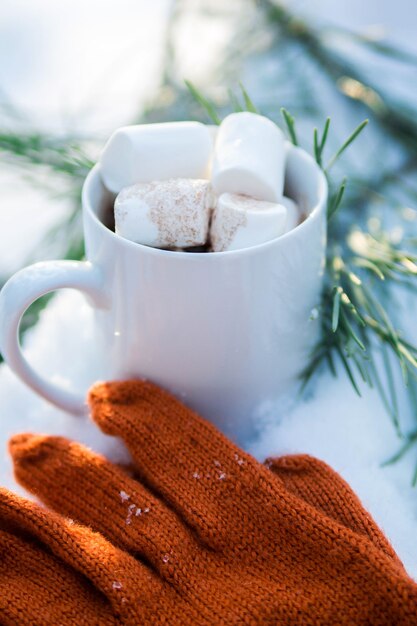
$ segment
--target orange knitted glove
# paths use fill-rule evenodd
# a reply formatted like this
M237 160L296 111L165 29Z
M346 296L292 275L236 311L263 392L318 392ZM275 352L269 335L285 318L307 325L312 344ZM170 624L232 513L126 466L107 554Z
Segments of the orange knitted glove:
M116 604L112 598L118 593L111 589L100 589L101 550L104 545L108 553L107 564L112 557L114 566L119 563L118 552L99 535L87 529L72 524L61 516L44 510L38 505L0 488L0 623L5 626L54 626L70 624L85 626L97 625L112 626L121 623L116 620L112 604ZM113 574L110 568L108 575Z
M134 459L134 477L81 446L61 438L20 435L10 442L17 479L52 508L92 529L70 524L56 515L45 527L45 513L32 504L34 513L22 519L18 506L13 508L12 520L27 534L46 545L47 553L71 574L79 571L80 581L96 600L101 592L102 607L88 623L107 624L111 614L120 624L195 624L337 624L408 625L417 622L417 587L407 575L392 549L345 482L322 462L303 456L271 460L264 466L236 447L214 428L165 392L147 382L132 381L95 386L90 395L93 418L104 432L123 438ZM83 624L51 603L52 594L33 587L32 593L43 598L42 618L32 615L25 622L7 601L7 570L0 564L0 615L4 624ZM63 587L73 600L78 597L82 616L84 595L68 585ZM28 558L31 581L41 578L32 557ZM13 572L17 587L22 584L22 569L16 564ZM10 511L10 506L0 502L0 520Z

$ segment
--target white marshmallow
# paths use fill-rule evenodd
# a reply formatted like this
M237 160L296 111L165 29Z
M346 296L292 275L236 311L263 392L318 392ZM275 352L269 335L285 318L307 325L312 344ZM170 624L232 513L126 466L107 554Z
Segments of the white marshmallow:
M115 213L115 227L116 233L125 238L138 243L159 248L179 248L203 245L207 241L210 213L214 202L209 182L205 180L177 179L171 179L164 181L156 181L149 183L139 183L123 189L116 198L114 207Z
M285 231L283 232L288 232L296 227L300 223L301 217L299 209L296 203L291 199L283 195L281 202L287 210L287 217L285 225Z
M107 188L114 193L119 193L122 188L138 183L143 183L174 178L194 178L198 179L207 178L212 149L212 140L210 132L205 125L197 122L175 122L171 123L150 124L122 127L115 131L105 146L99 160L102 178Z
M287 217L287 210L283 204L272 203L264 201L259 201L244 195L225 193L219 197L213 215L210 230L211 249L216 252L230 250L235 250L255 246L275 238L284 233Z
M246 195L261 200L276 202L281 200L284 185L285 147L285 138L280 129L270 120L260 115L248 112L239 112L227 116L220 125L215 142L212 169L212 183L215 193L219 195L226 192Z

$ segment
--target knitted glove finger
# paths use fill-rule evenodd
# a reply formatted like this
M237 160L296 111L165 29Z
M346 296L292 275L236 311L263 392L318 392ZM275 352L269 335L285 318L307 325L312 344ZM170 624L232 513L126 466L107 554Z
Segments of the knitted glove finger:
M120 622L126 626L141 623L189 626L197 624L259 624L274 626L278 624L344 624L405 625L415 623L417 612L417 588L400 566L364 536L339 523L286 488L281 479L228 441L212 426L184 407L168 394L147 383L130 382L102 385L92 390L91 401L96 420L109 433L123 436L133 453L138 475L193 528L199 546L184 553L171 548L162 562L172 576L169 584L140 560L110 544L101 535L76 525L62 528L62 518L54 514L52 528L42 525L38 506L32 505L19 518L17 506L9 506L9 523L16 518L25 532L31 532L57 556L62 553L67 564L86 576L108 599Z
M323 512L286 488L282 481L274 480L271 472L228 440L212 425L184 406L172 396L149 382L129 381L96 385L90 392L90 402L93 418L105 432L122 437L130 450L138 471L144 480L162 495L195 530L201 541L215 550L244 550L246 540L253 528L259 544L278 541L278 535L290 543L296 542L295 517L302 516L311 527L311 537L315 536L313 528L320 524L324 533L348 541L352 539L350 529L333 520L323 527ZM310 550L308 535L300 549Z
M237 537L241 537L241 529L237 528L235 502L230 496L232 479L236 489L246 493L247 500L257 501L259 488L256 477L259 472L270 478L270 473L263 466L232 443L211 424L186 407L170 394L149 382L141 381L127 381L99 384L90 391L89 400L93 419L105 433L121 437L125 442L135 462L136 468L143 481L159 493L197 533L201 540L213 548L230 541L230 529L235 528Z
M381 562L389 560L398 575L401 567L380 550L375 550L369 540L330 518L291 492L264 466L232 444L212 425L184 406L172 396L149 382L128 381L96 385L91 391L89 399L93 418L105 432L122 437L130 450L138 471L145 480L167 500L196 532L201 542L219 553L234 559L239 554L240 567L265 567L268 562L272 569L276 557L272 545L285 545L291 557L280 565L282 571L291 579L298 567L316 553L320 544L333 545L331 561L324 557L320 565L320 574L332 578L336 575L343 579L352 559L360 558L375 570Z
M282 457L266 459L265 464L280 480L287 490L313 506L339 523L371 540L376 547L382 550L401 566L401 562L390 544L375 522L362 505L359 499L343 478L322 461L307 455L290 455Z
M18 482L54 510L98 531L114 544L136 556L143 555L162 576L168 574L162 559L173 546L177 553L193 549L196 545L191 531L181 522L173 511L169 509L140 483L127 475L124 471L104 458L81 445L61 437L21 434L12 438L9 443L9 449L13 459L15 475Z
M137 603L139 602L144 610L151 611L156 598L165 596L167 590L161 579L144 563L116 547L99 534L62 517L53 512L47 511L35 503L26 500L4 490L0 490L0 519L4 529L18 528L21 536L28 536L54 555L80 576L87 579L103 596L103 601L110 606L113 614L124 624L137 624Z
M116 621L110 606L103 596L88 580L69 567L56 556L45 549L43 545L30 536L21 536L18 527L8 531L0 529L0 623L6 626L55 626L59 624L72 624L76 626L89 626L96 624L107 626L114 626Z

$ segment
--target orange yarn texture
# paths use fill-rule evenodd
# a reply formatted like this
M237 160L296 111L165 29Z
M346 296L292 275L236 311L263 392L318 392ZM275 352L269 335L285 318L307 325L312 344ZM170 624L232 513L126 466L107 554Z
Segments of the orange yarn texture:
M95 385L88 396L93 419L104 432L123 439L133 458L132 467L120 468L84 447L63 438L34 435L18 435L9 442L17 480L42 501L49 509L1 489L0 493L0 624L9 626L108 625L332 625L409 625L417 623L417 585L408 577L394 551L347 484L324 463L308 456L291 456L260 463L230 442L212 426L163 390L148 382L130 381Z

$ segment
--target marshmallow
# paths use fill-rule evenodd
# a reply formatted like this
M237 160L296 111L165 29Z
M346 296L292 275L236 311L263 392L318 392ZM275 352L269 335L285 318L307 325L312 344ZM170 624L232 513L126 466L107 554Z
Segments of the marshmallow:
M247 196L229 193L224 193L219 198L213 214L210 230L211 249L215 252L252 247L273 239L284 233L287 217L287 211L284 205L256 200Z
M114 132L105 146L99 160L102 178L107 188L114 193L119 193L122 188L138 183L145 183L157 180L166 180L172 178L207 178L212 149L212 140L210 132L205 125L197 122L174 122L172 123L150 124L123 127Z
M276 202L281 200L284 185L285 141L284 135L272 121L260 115L248 112L239 112L227 116L221 124L216 137L212 167L212 185L215 193L219 195L226 192L246 195L261 200Z
M146 183L139 183L123 189L116 198L114 207L115 217L115 230L118 235L135 242L154 247L171 249L202 245L207 241L210 213L214 202L209 182L205 180L176 179Z
M284 205L287 211L287 217L285 225L285 231L283 232L288 232L296 227L300 222L301 217L299 209L296 203L291 199L285 196L281 198L282 205Z

